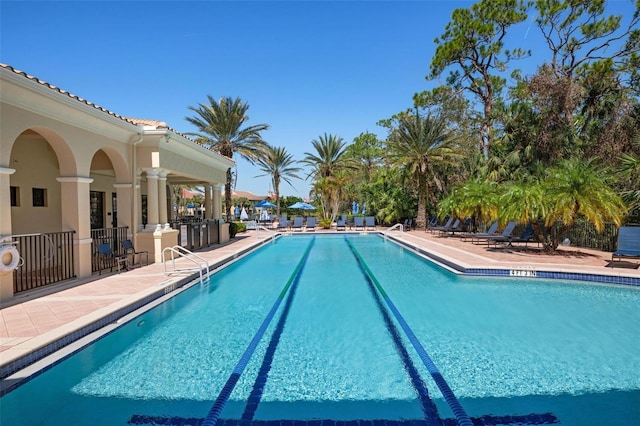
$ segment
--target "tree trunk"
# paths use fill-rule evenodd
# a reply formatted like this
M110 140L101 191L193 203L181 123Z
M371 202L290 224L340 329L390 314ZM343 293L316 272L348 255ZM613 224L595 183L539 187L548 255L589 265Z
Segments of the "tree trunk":
M416 224L418 228L426 228L426 198L423 192L419 193L418 206L418 210L416 218Z

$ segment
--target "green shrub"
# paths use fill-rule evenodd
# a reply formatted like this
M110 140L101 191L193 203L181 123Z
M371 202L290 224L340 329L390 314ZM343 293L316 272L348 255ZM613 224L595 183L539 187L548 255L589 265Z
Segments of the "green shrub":
M319 221L319 226L324 229L330 229L332 222L330 218L324 218Z
M234 238L236 235L238 228L238 224L235 222L230 222L229 229L229 236L230 238Z
M247 228L247 226L245 222L235 222L236 226L237 224L237 229L236 233L246 232Z

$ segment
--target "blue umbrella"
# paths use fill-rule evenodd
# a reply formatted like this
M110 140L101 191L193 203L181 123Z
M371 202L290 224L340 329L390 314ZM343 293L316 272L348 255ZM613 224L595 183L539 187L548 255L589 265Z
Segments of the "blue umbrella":
M265 199L255 204L255 207L259 207L266 208L276 207L276 205L272 203Z
M366 202L363 202L362 209L362 214L365 215L366 213Z
M292 205L291 205L287 207L293 209L312 210L316 210L316 207L308 203L304 202L297 202Z

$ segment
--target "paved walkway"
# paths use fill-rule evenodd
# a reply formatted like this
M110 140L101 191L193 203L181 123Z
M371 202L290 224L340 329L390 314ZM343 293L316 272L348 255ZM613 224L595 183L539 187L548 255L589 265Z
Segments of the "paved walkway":
M95 275L88 279L55 285L19 296L1 305L0 342L0 368L90 324L165 288L170 290L172 285L185 278L185 274L165 276L163 264L153 264L124 272L100 276ZM491 249L486 246L461 241L459 237L442 237L422 231L400 232L391 230L390 235L408 244L421 248L463 268L487 268L506 269L529 268L552 271L640 278L640 271L635 263L629 262L610 268L611 254L592 250L561 247L555 255L545 255L536 250L524 250L520 247ZM212 265L235 258L248 249L268 240L270 233L263 231L250 231L239 235L227 244L197 253ZM184 259L179 259L176 263L180 268L190 264Z

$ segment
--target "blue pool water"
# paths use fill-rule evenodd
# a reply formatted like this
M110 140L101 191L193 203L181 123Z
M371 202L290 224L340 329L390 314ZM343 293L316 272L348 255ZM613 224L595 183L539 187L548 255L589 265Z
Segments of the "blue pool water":
M202 424L251 341L277 300L282 300L219 416L228 425L296 426L301 424L355 426L454 424L454 415L384 298L391 300L475 424L640 425L640 291L636 288L526 279L460 277L451 273L378 236L285 236L213 275L207 285L195 285L126 324L0 398L1 425L50 425ZM377 281L384 294L371 283Z

